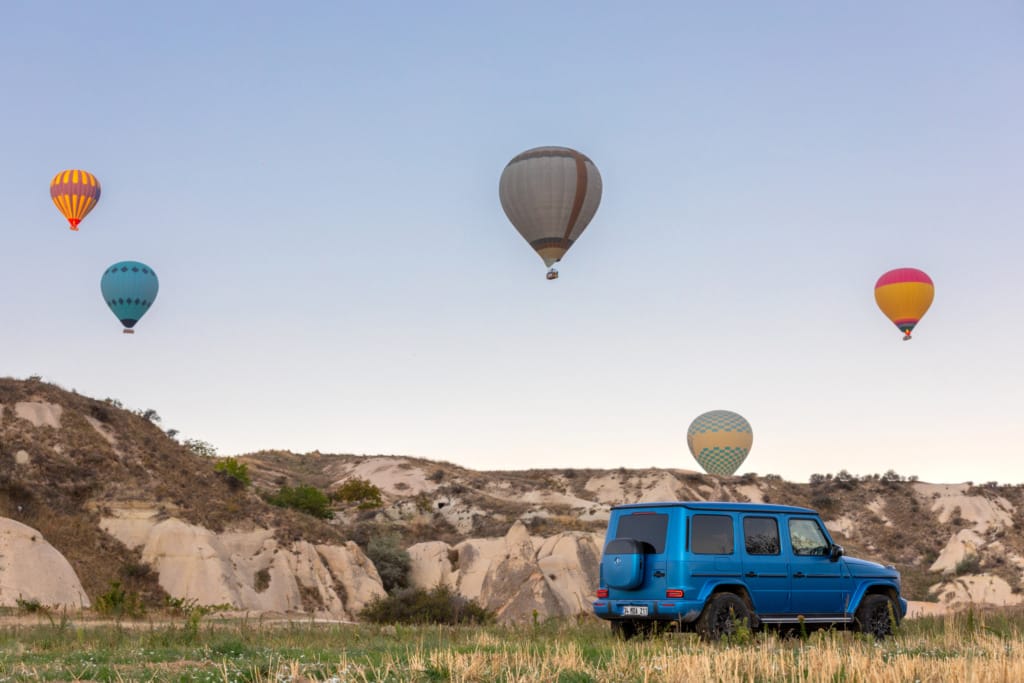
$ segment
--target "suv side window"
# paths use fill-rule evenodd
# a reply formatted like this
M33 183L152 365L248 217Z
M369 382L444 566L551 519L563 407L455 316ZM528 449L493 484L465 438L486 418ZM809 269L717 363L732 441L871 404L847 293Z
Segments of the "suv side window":
M691 533L691 549L694 554L733 554L734 546L733 520L731 516L723 515L705 515L700 514L692 516Z
M746 552L751 555L780 555L780 541L777 520L773 518L759 517L745 517L743 521L745 544Z
M829 544L816 521L809 519L794 518L789 520L790 540L794 555L809 556L826 556L829 552Z

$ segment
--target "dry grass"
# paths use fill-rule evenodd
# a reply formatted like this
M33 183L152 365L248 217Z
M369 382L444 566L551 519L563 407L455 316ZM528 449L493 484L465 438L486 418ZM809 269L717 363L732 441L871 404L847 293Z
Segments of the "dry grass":
M1020 657L1024 612L969 614L908 622L895 638L879 642L855 633L824 631L802 638L786 638L763 632L738 643L705 644L691 634L670 634L647 641L624 642L613 639L606 624L589 619L528 627L344 626L306 622L244 622L214 619L197 626L188 620L137 627L57 624L0 628L0 676L6 679L117 680L315 681L436 681L506 683L539 683L716 681L721 683L846 681L995 682L1016 683L1024 679L1024 657Z

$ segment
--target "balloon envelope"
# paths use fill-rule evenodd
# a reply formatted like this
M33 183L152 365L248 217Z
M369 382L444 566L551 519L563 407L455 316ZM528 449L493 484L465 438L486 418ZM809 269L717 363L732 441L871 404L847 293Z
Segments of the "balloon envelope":
M131 329L149 309L156 297L159 287L157 275L148 265L134 261L123 261L114 264L106 269L101 278L101 292L109 308L127 329Z
M68 220L71 230L77 231L79 223L95 206L100 198L101 190L100 184L94 175L85 171L72 169L62 171L55 176L50 185L51 198L58 209Z
M930 277L921 270L913 268L898 268L883 274L876 283L874 291L876 302L882 311L905 335L904 339L909 339L912 331L929 308L934 298L934 285Z
M599 205L602 192L601 176L595 164L579 151L564 147L538 147L521 153L509 162L502 173L499 184L499 193L502 207L512 224L549 267L560 260L582 233L593 218Z
M728 476L733 474L745 460L752 446L752 429L748 421L737 413L725 410L713 410L700 415L690 424L687 434L687 443L691 453L704 470L710 474Z

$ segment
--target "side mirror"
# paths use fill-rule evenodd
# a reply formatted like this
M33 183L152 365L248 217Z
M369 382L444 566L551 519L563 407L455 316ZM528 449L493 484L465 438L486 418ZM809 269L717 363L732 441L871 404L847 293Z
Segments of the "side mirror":
M830 546L829 556L831 561L834 562L838 561L839 558L844 555L844 548L840 545L834 544Z

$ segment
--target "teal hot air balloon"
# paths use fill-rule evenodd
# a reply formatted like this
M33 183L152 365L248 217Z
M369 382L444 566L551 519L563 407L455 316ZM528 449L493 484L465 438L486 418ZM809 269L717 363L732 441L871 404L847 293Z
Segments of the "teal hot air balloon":
M742 464L751 450L753 437L751 425L745 418L734 412L726 410L714 410L702 414L693 420L687 432L687 442L692 455L709 474L731 476Z
M134 333L133 327L149 309L157 296L159 285L156 273L148 265L135 261L124 261L113 264L105 270L101 279L101 291L107 305L124 326L123 332L127 334Z

